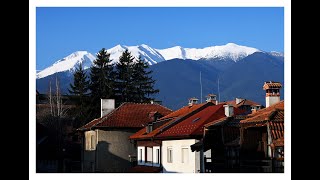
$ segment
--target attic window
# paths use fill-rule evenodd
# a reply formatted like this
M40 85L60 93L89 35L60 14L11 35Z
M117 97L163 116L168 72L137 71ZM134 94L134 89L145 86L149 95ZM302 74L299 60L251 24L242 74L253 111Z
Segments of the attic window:
M192 121L194 123L198 121L199 120L201 119L199 118L197 118Z
M149 133L153 131L153 126L154 125L150 124L146 126L146 133Z

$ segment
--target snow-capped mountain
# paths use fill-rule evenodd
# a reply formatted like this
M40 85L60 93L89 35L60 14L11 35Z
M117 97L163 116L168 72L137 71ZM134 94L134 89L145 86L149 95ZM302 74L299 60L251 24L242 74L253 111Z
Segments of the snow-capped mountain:
M176 59L188 59L197 60L201 59L216 60L232 60L233 62L237 62L242 59L256 52L262 52L255 48L243 46L232 43L227 43L229 44L218 46L214 46L202 48L185 48L178 46L173 47L165 49L155 49L149 46L144 44L135 46L118 45L107 50L108 53L110 53L110 59L113 60L112 63L118 62L121 55L127 48L137 60L139 56L146 61L149 65L153 65L167 60ZM92 64L92 63L96 58L94 55L86 51L77 51L64 58L59 60L49 67L37 73L36 77L39 79L53 74L59 72L63 72L68 71L72 73L80 62L83 64L84 69L89 68ZM270 55L283 56L283 54L274 52Z
M284 53L280 52L272 51L268 53L271 54L269 55L280 57L284 57Z
M110 53L110 59L112 59L114 64L115 63L118 62L119 58L126 49L128 49L132 56L134 56L137 60L140 55L149 65L152 65L160 62L165 60L163 56L156 50L148 46L149 45L141 44L143 45L135 46L128 46L118 45L112 48L108 49L107 50L108 53Z
M73 73L75 69L78 65L80 63L82 63L83 68L86 69L90 67L95 59L95 56L94 56L90 53L86 51L77 51L57 61L51 66L41 71L36 75L38 79L51 75L58 72L71 71L69 72Z
M232 43L228 43L228 44L220 46L216 46L206 47L201 49L195 48L183 48L179 46L174 47L166 49L157 49L160 54L167 60L174 59L174 58L185 59L191 59L195 60L204 59L216 59L218 58L222 60L225 59L231 59L236 62L237 61L254 53L255 52L259 52L260 50L250 47L242 46Z

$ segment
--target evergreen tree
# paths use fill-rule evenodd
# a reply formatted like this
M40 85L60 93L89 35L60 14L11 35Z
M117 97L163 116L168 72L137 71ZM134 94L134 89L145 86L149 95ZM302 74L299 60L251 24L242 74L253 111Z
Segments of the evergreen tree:
M80 121L80 124L76 125L78 126L82 125L86 120L85 119L85 111L86 103L89 87L89 81L87 76L86 73L85 73L81 63L80 63L73 75L74 77L74 79L73 84L70 84L70 89L68 89L69 93L73 95L77 102L78 108L78 117Z
M150 102L150 100L154 100L154 98L151 98L151 95L158 93L160 91L158 89L154 89L153 85L154 87L155 80L153 80L150 76L152 72L150 69L148 72L149 65L140 58L142 57L139 57L138 61L134 64L133 69L133 78L134 76L133 82L135 90L134 96L135 102Z
M91 82L89 88L91 92L91 96L90 94L91 99L90 112L92 114L88 115L92 118L96 118L100 116L100 99L113 98L114 98L113 86L114 80L114 76L113 67L111 63L110 56L110 55L105 48L102 48L97 54L97 59L93 61L93 66L91 67L90 76Z
M119 61L116 65L116 94L117 98L116 100L117 104L120 104L124 102L133 102L134 100L133 95L135 88L134 90L133 79L133 66L134 58L128 50L125 50L122 54L119 59Z

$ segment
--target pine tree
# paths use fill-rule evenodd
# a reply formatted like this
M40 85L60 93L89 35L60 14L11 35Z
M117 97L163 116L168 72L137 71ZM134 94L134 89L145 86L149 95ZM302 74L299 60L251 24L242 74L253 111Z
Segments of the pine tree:
M158 89L154 89L155 80L153 80L150 76L152 72L150 69L148 72L149 65L140 58L142 57L139 57L138 61L134 64L133 69L133 78L134 76L133 82L135 90L135 94L134 92L135 98L135 102L150 102L150 100L154 100L154 98L151 98L152 95L158 93L159 91Z
M91 113L90 117L95 118L99 117L100 113L100 99L113 98L114 98L113 86L114 80L114 73L112 63L111 65L110 55L105 48L102 48L97 54L97 58L93 63L90 73L90 78L91 82L89 88L91 92L90 95L91 99L91 103L90 107L91 109L90 113Z
M86 107L85 109L87 102L87 98L89 87L89 81L87 76L86 73L85 73L81 63L79 65L73 74L74 78L73 84L70 84L70 88L72 89L68 89L69 93L73 95L77 101L78 109L78 117L80 121L80 124L78 125L82 125L86 120L85 119Z
M119 59L119 61L116 65L116 93L117 97L116 102L119 102L116 104L120 104L123 102L133 102L134 100L133 95L135 88L134 90L133 79L133 66L134 58L128 50L125 50L122 54Z

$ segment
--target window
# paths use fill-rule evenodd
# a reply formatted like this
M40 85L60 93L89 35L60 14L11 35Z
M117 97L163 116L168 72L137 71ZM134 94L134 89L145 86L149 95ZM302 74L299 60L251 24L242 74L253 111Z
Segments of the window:
M95 139L94 135L91 135L91 145L90 149L93 150L95 149Z
M168 147L167 152L167 161L168 163L172 163L173 161L173 151L172 147Z
M194 123L198 121L199 120L201 119L199 118L197 118L192 121Z
M147 152L146 157L147 160L145 161L148 163L152 163L152 147L146 147L147 149L146 154Z
M142 162L142 156L143 154L142 149L139 149L139 162Z
M88 138L87 146L87 150L95 150L96 148L96 140L94 135L90 135L90 138Z
M145 154L146 152L145 153L146 147L142 146L138 146L137 155L138 153L138 163L137 161L138 165L144 165L146 160Z
M189 155L189 149L187 148L182 148L182 159L181 157L182 163L188 163Z
M160 164L160 149L156 149L156 162L155 160L156 164Z

